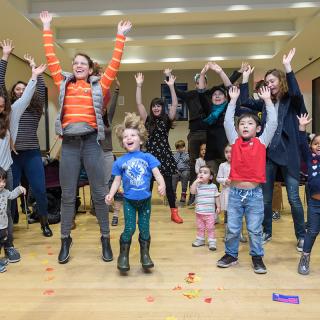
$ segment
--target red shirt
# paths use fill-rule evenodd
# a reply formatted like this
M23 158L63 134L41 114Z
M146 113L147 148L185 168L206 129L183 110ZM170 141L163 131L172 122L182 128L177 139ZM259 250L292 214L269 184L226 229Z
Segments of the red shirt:
M255 137L250 139L249 141L245 141L241 138L237 138L235 142L232 146L231 163L231 167L229 179L232 181L240 181L247 182L266 183L266 147L259 139Z

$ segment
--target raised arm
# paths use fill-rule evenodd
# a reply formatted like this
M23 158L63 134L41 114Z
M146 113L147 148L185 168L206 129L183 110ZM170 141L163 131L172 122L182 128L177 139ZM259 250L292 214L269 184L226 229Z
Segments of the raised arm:
M262 143L263 143L267 148L270 143L272 139L277 128L278 123L277 120L277 114L273 103L271 99L271 93L269 88L267 87L263 87L259 90L258 94L260 98L264 101L266 108L267 114L267 118L264 130L262 134L259 138Z
M46 65L41 65L36 68L32 68L32 76L28 83L28 84L23 93L21 97L15 101L12 107L10 118L10 132L13 143L15 143L16 138L20 119L22 115L26 109L29 105L36 88L37 78L41 72L42 74L46 68Z
M306 126L311 123L312 119L310 118L309 118L308 114L301 114L300 117L298 115L297 117L299 121L299 141L301 153L301 155L305 163L306 162L307 163L309 158L310 158L312 152L307 141L306 130Z
M187 91L180 90L176 85L174 82L174 87L177 97L183 100L185 100L186 99L188 95ZM172 69L168 68L167 67L164 71L165 76L166 78L164 79L168 81L170 76L171 76L172 72Z
M37 79L37 84L36 91L41 102L43 106L45 105L46 95L46 89L43 73L40 73ZM24 59L28 62L31 69L36 67L36 64L34 59L30 54L26 53L24 56Z
M0 42L0 46L2 47L2 57L0 63L0 86L3 86L1 87L6 88L5 83L5 79L7 64L8 60L10 55L14 49L13 41L9 39L7 39Z
M171 106L169 109L169 111L168 116L171 121L175 120L178 101L174 86L174 85L176 78L175 76L171 75L170 74L169 80L165 80L165 82L168 86L170 90L172 102Z
M50 28L51 28L52 16L48 11L44 11L40 13L40 18L42 22L43 26L43 40L45 53L48 66L49 69L54 82L57 87L60 88L60 85L63 78L62 74L62 69L60 65L60 62L57 57L55 51L54 46L54 42L53 33Z
M200 73L198 88L198 90L205 90L206 86L206 77L205 77L207 72L209 69L209 64L207 63L203 68Z
M117 74L119 69L124 47L125 39L126 39L125 35L131 30L132 26L130 21L125 20L118 23L118 27L115 45L113 53L112 58L109 63L102 76L100 82L103 92L104 97L110 89L110 87Z
M226 135L230 144L234 144L234 143L238 136L237 132L235 128L234 117L237 100L240 94L240 89L234 86L230 87L229 91L230 101L228 105L227 110L225 115L224 124Z
M135 76L137 88L136 86L136 102L138 111L141 118L143 122L145 122L147 118L147 113L145 107L142 102L142 86L144 81L144 77L142 73L137 73Z
M217 64L214 62L209 62L208 64L210 69L216 72L220 77L223 82L224 86L227 88L231 86L232 84L229 78L225 73L221 67Z

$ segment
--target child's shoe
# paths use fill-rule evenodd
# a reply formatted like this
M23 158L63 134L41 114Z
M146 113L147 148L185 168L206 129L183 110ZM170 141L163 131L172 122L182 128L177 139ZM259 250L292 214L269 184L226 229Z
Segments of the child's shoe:
M6 271L7 271L6 266L7 266L9 262L7 258L1 258L0 261L0 273L2 273Z
M171 208L171 220L176 223L180 224L183 223L183 219L179 216L178 209L179 208Z
M216 251L217 248L216 243L216 239L210 239L209 238L208 243L209 250L214 251Z
M262 238L262 244L266 244L267 242L272 240L272 235L267 233L263 233Z
M228 254L225 254L219 261L218 259L217 266L223 268L227 268L233 265L237 264L238 260L238 258L236 258Z
M302 275L308 275L310 271L309 265L310 261L310 254L306 254L302 253L298 267L298 273Z
M113 216L111 224L113 226L117 226L118 224L118 217L117 216Z
M198 247L203 246L205 245L205 241L204 239L196 238L196 240L192 243L192 247Z
M252 260L254 272L258 274L263 274L267 273L267 270L265 264L264 264L261 256L252 256Z

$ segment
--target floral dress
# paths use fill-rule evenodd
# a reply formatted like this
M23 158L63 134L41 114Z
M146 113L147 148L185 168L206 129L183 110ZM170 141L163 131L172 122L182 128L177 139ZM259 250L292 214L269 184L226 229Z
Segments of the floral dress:
M168 124L164 120L160 118L155 118L156 124L154 129L151 134L149 129L150 125L150 119L151 118L147 117L146 122L146 126L149 132L149 137L146 144L146 150L154 156L159 160L161 164L159 168L160 171L163 176L171 176L176 173L177 168L176 163L171 150L168 140L168 135L170 128Z

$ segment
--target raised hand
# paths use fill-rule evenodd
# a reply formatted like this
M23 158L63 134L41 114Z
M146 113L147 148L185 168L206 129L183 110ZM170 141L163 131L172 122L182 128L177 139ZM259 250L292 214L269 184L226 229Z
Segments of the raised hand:
M9 39L4 40L0 41L0 45L2 48L3 54L2 58L3 60L7 60L9 56L12 52L14 49L13 41Z
M24 56L24 58L29 64L31 68L33 68L37 65L36 64L34 60L34 58L29 54L27 52Z
M283 56L283 64L287 73L291 72L292 70L291 66L291 62L295 54L295 48L292 48L287 55L285 53Z
M174 86L174 85L176 78L174 75L170 75L169 78L168 82L166 79L165 82L168 86Z
M240 89L238 87L234 86L232 86L231 88L230 86L229 93L230 99L233 100L234 103L238 98L240 94Z
M240 69L237 71L240 73L244 73L242 72L246 71L249 66L249 63L247 62L242 62Z
M38 76L44 72L47 66L46 64L42 64L37 67L33 67L32 70L32 79L35 80Z
M266 102L268 99L268 101L271 100L271 93L270 89L266 86L264 86L260 88L258 92L258 96Z
M144 81L144 75L141 73L137 73L135 76L137 86L140 87L141 87Z
M217 63L213 62L209 62L208 64L210 69L214 71L219 74L222 72L222 69Z
M312 118L309 118L309 116L306 112L305 114L301 114L299 118L298 114L297 117L299 121L299 129L300 131L304 131L306 130L306 126L312 122Z
M121 20L118 24L118 29L117 33L121 35L125 35L130 31L132 27L132 23L130 21L126 20Z
M206 74L206 73L209 69L209 63L207 63L203 68L200 73L203 75Z
M45 30L50 30L50 27L53 16L47 11L42 11L40 14L40 19L42 22L44 31Z
M168 68L164 69L164 72L165 76L170 76L172 72L172 70L173 69Z
M243 83L249 82L248 81L250 76L253 72L255 67L252 67L248 64L245 70L242 72L243 76Z

